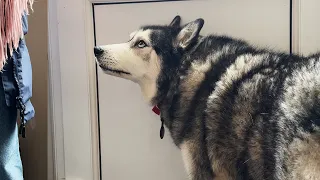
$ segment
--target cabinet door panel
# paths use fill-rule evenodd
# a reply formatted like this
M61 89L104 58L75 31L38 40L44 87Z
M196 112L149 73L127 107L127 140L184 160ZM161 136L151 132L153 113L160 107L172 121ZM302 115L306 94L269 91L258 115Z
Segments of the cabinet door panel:
M300 52L305 55L307 55L315 53L320 51L320 20L319 22L320 13L319 9L320 5L320 1L316 0L310 0L306 1L301 1L300 4L300 23L298 28L300 29Z

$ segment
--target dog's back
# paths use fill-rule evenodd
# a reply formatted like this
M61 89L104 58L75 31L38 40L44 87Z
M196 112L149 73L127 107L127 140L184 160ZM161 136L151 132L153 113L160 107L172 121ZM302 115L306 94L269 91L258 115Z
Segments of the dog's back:
M198 42L186 57L184 66L180 69L180 86L179 96L170 106L179 110L174 114L176 118L170 126L175 128L171 133L177 145L182 143L182 147L197 154L208 154L208 162L213 170L214 175L223 179L293 179L299 180L320 178L320 92L320 63L319 56L303 57L255 49L246 43L226 37L209 36L200 38ZM199 135L205 136L202 143L197 143L203 139ZM206 150L194 146L200 147L206 145ZM192 132L205 132L197 135Z
M185 74L181 84L182 101L185 107L189 100L190 105L184 119L193 118L205 112L206 142L208 156L214 172L215 176L233 179L295 179L299 180L320 178L320 127L320 63L319 56L315 55L307 58L255 49L244 42L225 37L210 36L201 38L186 60L190 62L189 69ZM196 117L200 125L202 118ZM207 106L203 105L203 100L207 101Z

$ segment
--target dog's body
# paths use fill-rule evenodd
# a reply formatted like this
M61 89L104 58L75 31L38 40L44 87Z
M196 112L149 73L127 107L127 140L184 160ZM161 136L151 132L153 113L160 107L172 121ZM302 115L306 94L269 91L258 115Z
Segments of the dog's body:
M132 80L141 86L143 94L150 103L160 107L162 117L166 126L169 130L174 142L181 150L187 171L191 180L204 180L215 179L231 180L235 179L309 180L320 179L320 55L305 57L272 52L268 50L254 48L246 42L228 37L214 35L202 37L199 33L203 25L203 20L199 19L180 28L180 17L177 16L169 26L146 26L132 34L129 42L123 44L102 46L94 50L100 66L106 73Z

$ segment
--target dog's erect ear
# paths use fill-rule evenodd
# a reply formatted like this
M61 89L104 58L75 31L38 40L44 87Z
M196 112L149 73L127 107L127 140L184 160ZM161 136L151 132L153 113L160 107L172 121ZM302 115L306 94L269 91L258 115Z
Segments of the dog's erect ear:
M179 46L184 49L187 48L188 48L189 45L196 41L199 35L200 31L202 28L204 24L204 20L201 18L197 19L196 20L185 25L178 34L177 36L177 40L178 46Z
M178 14L172 21L169 26L178 27L180 27L181 19L181 18Z

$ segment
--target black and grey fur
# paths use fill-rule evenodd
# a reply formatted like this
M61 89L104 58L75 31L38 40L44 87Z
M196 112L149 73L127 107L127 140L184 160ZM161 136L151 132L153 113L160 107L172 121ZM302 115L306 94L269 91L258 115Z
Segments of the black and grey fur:
M132 38L131 51L140 51L136 55L143 54L142 60L147 64L155 60L143 53L143 48L148 47L156 53L159 66L159 72L154 79L157 88L147 96L151 104L159 106L166 126L169 130L174 142L181 150L187 171L191 180L246 180L313 180L320 179L320 55L316 54L311 56L305 57L256 48L244 41L224 36L199 36L200 31L204 23L203 19L198 19L181 27L179 15L167 26L143 26L139 32L148 31L148 41L144 45L137 46L141 40ZM140 84L145 84L138 78L130 78L130 68L122 69L115 69L112 64L117 63L117 59L111 52L111 47L96 47L95 52L99 65L106 73L130 79ZM146 72L143 77L150 77ZM153 90L142 90L147 93Z

